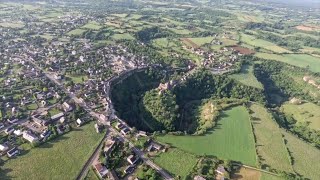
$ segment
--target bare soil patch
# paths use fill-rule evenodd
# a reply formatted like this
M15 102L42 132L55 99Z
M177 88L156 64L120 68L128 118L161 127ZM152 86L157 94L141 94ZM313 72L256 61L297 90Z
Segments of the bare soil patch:
M294 27L299 30L306 31L320 31L320 27L319 26L307 25L301 25Z
M237 46L231 46L232 49L242 54L247 55L253 54L256 52L252 50L244 47L239 46L235 45Z
M262 173L256 170L243 167L239 170L240 171L236 173L232 175L231 174L231 179L234 180L256 180L260 179L261 174Z

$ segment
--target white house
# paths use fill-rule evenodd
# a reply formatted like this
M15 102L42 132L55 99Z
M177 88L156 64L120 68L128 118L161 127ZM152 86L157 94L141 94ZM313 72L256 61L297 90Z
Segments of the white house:
M31 143L37 142L39 140L37 136L34 135L27 131L24 131L23 134L23 138L30 142Z
M3 152L8 150L10 148L8 146L4 144L0 144L0 151L2 151Z
M76 121L77 126L80 127L84 122L84 121L78 118Z
M21 136L23 134L21 130L15 130L13 133L17 136Z

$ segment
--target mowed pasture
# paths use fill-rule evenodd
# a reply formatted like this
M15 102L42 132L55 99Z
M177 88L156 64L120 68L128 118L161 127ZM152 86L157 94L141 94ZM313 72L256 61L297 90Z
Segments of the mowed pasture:
M286 115L291 116L296 120L299 122L310 122L309 127L316 130L320 130L320 106L317 105L313 103L307 102L309 103L305 103L298 105L296 104L286 103L283 105L282 105L281 109Z
M93 122L78 128L50 142L44 144L36 148L26 150L19 156L4 163L1 168L0 173L0 179L22 179L27 177L27 179L40 180L50 177L52 179L74 179L80 171L82 167L88 159L99 142L103 138L103 134L97 134L94 128L94 123Z
M268 50L278 53L288 53L292 52L288 50L273 43L262 39L259 39L253 36L242 33L241 36L241 40L242 42L255 47L259 47Z
M243 167L239 169L239 171L234 174L231 175L232 180L259 180L261 176L261 172L256 170Z
M287 142L286 146L287 146L293 159L293 167L296 172L302 175L306 178L313 179L319 179L320 175L320 162L319 164L320 158L320 150L319 150L289 133L284 130L282 130L282 134L283 134L285 139Z
M245 64L241 67L241 71L240 72L236 74L232 74L230 77L248 86L254 87L259 89L263 89L263 85L258 81L253 72L253 66L251 65Z
M165 169L175 176L179 176L183 179L185 179L188 174L190 173L197 162L197 157L194 155L183 151L176 148L170 148L168 152L162 153L154 158L154 162L158 165Z
M183 150L196 155L213 155L223 159L227 159L240 161L246 165L257 166L255 144L252 130L249 118L249 115L245 107L242 106L238 106L225 111L221 116L217 122L215 128L204 135L200 136L176 136L172 135L158 136L157 139L161 142L167 143L174 147L176 147Z
M262 168L269 166L272 168L288 172L293 172L292 166L291 166L288 153L280 130L276 122L272 119L272 115L261 105L253 103L249 107L252 113L251 116L252 123L256 139L256 146L258 155L260 158Z
M285 54L281 55L266 53L256 53L255 55L260 58L266 59L279 61L282 62L299 67L300 67L304 68L309 67L310 70L314 72L320 72L320 58L305 54Z

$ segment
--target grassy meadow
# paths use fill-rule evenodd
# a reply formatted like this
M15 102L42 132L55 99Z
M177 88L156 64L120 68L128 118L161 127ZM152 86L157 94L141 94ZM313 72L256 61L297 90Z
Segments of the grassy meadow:
M252 115L252 122L254 131L256 138L257 153L261 157L260 159L262 166L268 165L272 168L280 170L289 172L293 172L292 167L290 163L289 157L282 135L278 126L276 122L272 119L272 115L268 113L266 109L262 106L257 104L252 104L249 109L253 112Z
M260 58L266 59L275 60L290 64L295 66L304 68L309 67L310 70L314 72L320 72L320 58L315 57L310 55L304 54L287 54L281 55L265 53L256 53L256 56Z
M231 79L232 78L248 86L251 86L256 88L263 89L263 86L257 79L254 75L253 71L253 67L252 65L244 64L241 68L241 69L240 73L235 74L231 75Z
M246 109L242 106L238 106L228 110L224 112L220 119L218 121L216 126L213 130L202 136L175 136L171 135L159 136L156 138L161 142L167 143L173 146L193 154L198 155L214 155L220 158L240 161L246 165L257 166L256 153L253 135L249 119L249 115Z
M241 36L241 40L242 42L252 46L259 47L268 50L278 53L290 53L290 51L275 44L271 42L260 39L258 39L255 37L250 35L244 34L242 32Z
M320 176L320 170L319 172L320 166L319 162L320 158L320 151L314 147L306 143L289 133L283 130L282 133L284 137L287 142L287 146L293 159L293 167L296 172L303 175L305 178L314 179L318 179Z
M27 149L23 151L22 155L18 156L17 158L11 159L6 162L1 166L0 175L1 179L14 179L24 177L35 180L39 179L40 180L50 177L50 179L75 179L81 168L90 156L95 148L103 137L103 134L98 134L96 133L92 122L80 128L75 129L68 133L50 142L44 144L39 147L31 149Z
M291 116L296 120L299 122L310 122L310 123L309 127L316 130L320 130L320 106L317 105L313 103L304 103L300 105L285 103L286 104L282 105L282 111L287 115Z
M162 153L156 157L154 158L154 162L161 167L167 170L174 175L177 176L179 175L182 179L185 179L187 175L191 172L194 166L197 162L197 159L195 155L182 151L176 148L170 148L168 152Z

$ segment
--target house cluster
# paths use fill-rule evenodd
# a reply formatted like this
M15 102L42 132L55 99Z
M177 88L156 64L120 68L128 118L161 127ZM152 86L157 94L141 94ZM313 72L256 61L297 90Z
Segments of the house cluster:
M199 56L203 57L203 59L201 63L202 66L208 68L215 68L221 70L227 70L231 68L238 60L239 53L236 53L232 48L224 47L220 50L216 52L212 52L206 51L201 48L197 48L184 46L182 46L186 49Z
M122 123L118 122L115 127L116 129L120 131L121 134L125 136L129 134L130 132L130 127Z
M104 178L106 177L109 179L119 179L114 169L109 169L99 161L96 161L93 165L100 178ZM126 157L127 166L125 168L124 166L123 172L126 174L130 174L135 170L137 165L139 161L139 157L133 153ZM120 142L119 139L115 138L108 138L105 142L104 146L102 150L105 158L108 158L110 154Z

